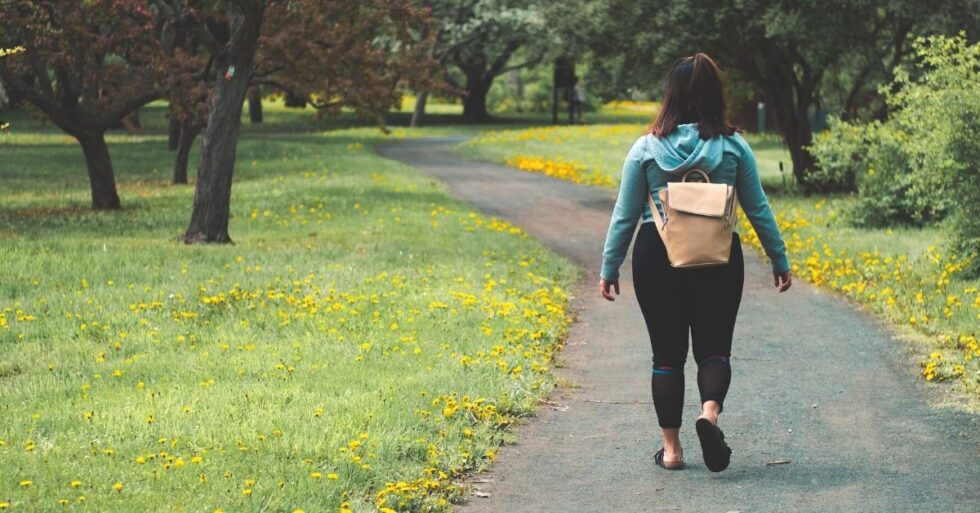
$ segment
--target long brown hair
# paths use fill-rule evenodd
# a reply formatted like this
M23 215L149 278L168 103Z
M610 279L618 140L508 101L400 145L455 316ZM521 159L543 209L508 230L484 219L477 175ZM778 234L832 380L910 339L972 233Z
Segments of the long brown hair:
M665 95L660 110L645 132L660 137L665 137L683 123L698 123L700 138L709 139L719 135L731 135L739 129L728 121L724 89L723 74L715 62L705 53L698 53L692 56L685 57L677 61L671 70Z

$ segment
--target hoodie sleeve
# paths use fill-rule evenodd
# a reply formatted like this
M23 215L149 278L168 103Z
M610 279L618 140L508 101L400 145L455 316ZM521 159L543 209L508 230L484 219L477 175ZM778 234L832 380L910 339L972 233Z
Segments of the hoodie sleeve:
M739 202L757 234L766 254L770 259L773 272L782 273L790 269L785 244L762 186L754 154L746 141L741 136L737 136L741 157L738 164L736 179L736 189Z
M637 223L641 215L647 192L649 188L643 168L643 159L645 143L644 137L640 137L634 144L628 153L624 162L619 192L605 240L600 277L610 281L617 280L619 276L619 269L625 257Z

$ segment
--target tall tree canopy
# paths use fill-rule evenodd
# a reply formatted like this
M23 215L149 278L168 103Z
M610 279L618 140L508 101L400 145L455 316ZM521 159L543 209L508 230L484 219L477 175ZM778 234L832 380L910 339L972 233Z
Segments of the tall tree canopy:
M428 5L438 25L431 34L430 57L443 65L452 65L463 75L464 84L459 84L449 78L450 83L463 93L463 117L469 121L482 121L489 118L486 104L487 94L495 79L508 71L540 63L548 51L548 32L542 6L549 4L542 0L427 0ZM520 50L525 54L519 62L511 62ZM423 87L421 94L423 108L426 91Z
M612 58L620 65L620 71L611 73L624 88L663 82L667 68L679 57L702 51L714 56L724 68L734 69L763 93L768 106L774 111L781 132L792 156L794 174L800 184L814 161L806 148L813 140L807 114L826 100L828 91L835 90L844 110L856 115L863 103L873 102L880 77L907 56L909 41L914 35L939 30L977 29L980 4L977 0L947 0L927 4L913 0L830 0L819 2L796 0L740 0L732 3L706 0L659 0L648 2L613 0L592 38L595 42L595 54L599 59ZM836 82L836 89L827 86L828 82Z

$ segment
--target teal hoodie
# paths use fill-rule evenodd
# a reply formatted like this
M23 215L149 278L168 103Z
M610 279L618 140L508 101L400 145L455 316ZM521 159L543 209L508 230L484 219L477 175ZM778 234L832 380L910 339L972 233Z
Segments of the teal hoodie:
M707 140L701 139L697 125L690 123L680 125L664 139L646 134L637 139L629 151L624 163L619 193L610 223L604 248L600 278L616 281L639 218L644 223L654 221L646 197L652 192L657 208L662 211L657 192L671 181L679 181L684 172L695 167L707 171L711 182L735 185L739 203L755 230L771 263L773 272L782 273L790 269L785 246L766 196L762 188L754 155L745 139L738 133L728 136L720 136Z

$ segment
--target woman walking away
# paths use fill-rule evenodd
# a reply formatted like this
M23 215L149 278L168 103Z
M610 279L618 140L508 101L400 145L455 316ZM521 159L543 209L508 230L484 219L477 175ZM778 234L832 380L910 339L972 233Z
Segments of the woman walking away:
M706 172L710 182L734 185L738 201L752 224L770 260L776 289L781 293L790 288L792 277L783 241L762 187L752 150L736 128L727 121L721 71L708 55L700 53L677 61L671 72L661 109L645 133L632 146L625 159L620 189L605 242L599 286L602 297L613 302L612 288L619 295L619 271L639 219L643 219L634 244L632 264L634 287L650 338L653 356L651 389L658 422L663 432L664 445L654 456L656 464L668 469L683 468L683 452L679 440L684 394L684 366L688 351L688 330L691 336L702 410L695 424L706 466L715 473L728 467L731 452L717 423L731 379L730 359L734 325L742 294L744 271L739 233L733 231L729 262L706 267L671 267L663 240L655 225L647 199L650 193L662 218L666 215L657 193L669 183L680 181L683 173L696 168Z

